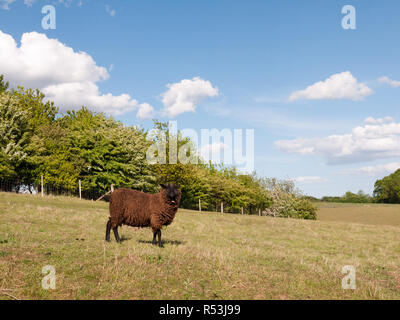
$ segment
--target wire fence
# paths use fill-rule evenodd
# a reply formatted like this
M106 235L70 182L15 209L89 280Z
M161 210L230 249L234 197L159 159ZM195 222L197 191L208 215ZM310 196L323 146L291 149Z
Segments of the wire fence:
M47 195L56 196L78 197L79 198L89 200L96 200L103 196L106 192L103 191L98 188L82 188L79 183L73 188L44 182L43 183L38 183L32 182L32 183L17 181L19 180L12 180L0 179L0 192L7 192L21 194L27 194L43 196ZM106 196L99 200L109 200L109 197Z
M42 196L58 196L75 197L87 200L95 200L109 201L111 192L115 189L111 184L108 191L101 190L101 188L88 188L82 185L80 180L74 188L44 182L43 177L41 179L41 183L34 182L30 183L17 180L12 180L0 179L0 192L7 192L21 194L28 194ZM198 203L182 204L187 209L202 211L209 211L225 213L244 214L254 214L263 215L260 210L256 210L253 212L245 208L235 208L221 202L218 202L214 204L204 204L200 199Z

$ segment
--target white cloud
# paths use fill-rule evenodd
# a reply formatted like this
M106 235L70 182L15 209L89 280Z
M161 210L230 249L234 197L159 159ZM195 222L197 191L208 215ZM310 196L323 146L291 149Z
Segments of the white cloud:
M41 34L36 32L26 33L22 35L20 48L11 36L0 31L0 46L2 49L0 52L0 69L7 77L10 82L17 84L21 83L26 86L43 88L51 84L58 84L72 82L81 82L88 81L95 82L107 79L109 75L105 68L97 66L91 56L84 52L76 52L71 48L63 44L56 39L49 39L45 34Z
M99 89L97 82L108 79L109 74L106 68L97 65L91 56L84 52L76 52L71 48L55 39L49 39L46 35L35 32L24 33L21 39L21 44L18 48L16 41L11 36L0 31L0 69L12 86L21 85L28 87L41 89L49 100L53 100L61 110L76 109L86 106L95 110L117 115L139 108L139 103L128 94L122 94L116 97L110 93L102 94Z
M128 94L123 94L118 96L114 96L109 93L105 94L101 94L96 84L92 82L89 81L85 82L73 82L51 85L42 89L43 92L49 100L55 101L56 105L65 107L66 108L72 108L77 109L84 106L94 109L97 111L118 115L131 111L139 107L139 103Z
M303 183L313 183L326 182L327 180L318 176L302 176L293 179L294 182Z
M367 166L359 168L346 170L341 171L342 174L356 175L375 176L380 176L390 174L394 172L399 169L400 169L400 162L391 162L393 163L382 164L384 165Z
M196 106L200 101L208 97L213 97L218 96L219 92L218 88L212 86L211 82L202 79L198 77L191 79L185 79L180 82L166 85L169 90L162 94L162 101L164 105L163 114L170 117L174 117L185 112L195 112Z
M139 109L137 113L137 118L144 120L145 119L151 119L154 115L154 108L150 105L147 103L142 103L144 104L140 104L138 108Z
M35 1L36 3L36 0L24 0L24 4L28 6L29 7L31 7L32 6Z
M287 140L276 141L275 145L279 148L289 153L295 153L303 155L315 155L324 157L328 164L350 163L367 161L371 161L377 159L382 159L400 156L400 123L383 121L381 124L372 118L367 118L369 123L375 123L356 127L350 133L342 135L332 135L327 137L306 139L302 138ZM388 120L392 118L384 118Z
M0 7L5 10L10 10L10 9L9 5L16 1L17 0L0 0Z
M0 0L0 8L4 9L5 10L10 10L10 9L9 5L17 1L15 0ZM66 7L70 7L73 1L74 0L58 0L52 2L53 5L62 4ZM24 0L24 4L29 7L33 7L31 6L38 0ZM82 0L80 0L77 5L78 7L82 6L83 3Z
M326 99L338 99L361 100L367 96L372 94L373 92L366 84L358 82L356 78L348 71L340 73L334 74L324 81L321 81L309 86L303 90L293 92L289 98L289 101L295 101L301 99L317 100Z
M385 76L378 78L378 82L388 84L392 87L400 87L400 81L394 80L391 79Z
M394 119L392 117L378 118L376 119L372 117L369 117L365 119L365 123L370 124L380 124L394 122Z
M115 9L111 9L108 4L107 6L106 4L105 9L106 7L106 11L109 15L110 13L110 16L114 17L116 13Z
M58 0L58 3L63 4L64 4L65 7L70 7L73 1L74 0ZM56 4L57 4L57 2L53 2ZM79 7L79 2L78 5Z

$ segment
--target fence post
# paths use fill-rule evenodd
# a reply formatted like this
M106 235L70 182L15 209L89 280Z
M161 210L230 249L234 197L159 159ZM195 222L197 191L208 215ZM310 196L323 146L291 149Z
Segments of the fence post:
M199 211L201 212L202 211L201 204L201 200L199 197Z
M111 184L111 193L115 192L114 191L114 184Z
M224 213L224 209L223 202L221 202L221 213Z
M259 209L259 216L261 216L261 209Z
M244 210L242 206L241 211L242 216L244 214Z
M41 196L44 197L44 178L42 174L41 177Z
M81 184L81 180L79 180L79 198L82 199L82 193Z

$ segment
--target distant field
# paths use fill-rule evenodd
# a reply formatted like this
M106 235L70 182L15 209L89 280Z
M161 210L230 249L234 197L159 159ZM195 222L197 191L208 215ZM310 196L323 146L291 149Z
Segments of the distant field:
M41 197L0 193L0 299L281 299L400 299L400 228L395 226L363 224L382 212L388 224L398 225L395 212L398 207L363 207L340 205L330 208L322 205L320 216L322 221L308 221L215 213L201 213L180 209L173 224L163 231L165 248L161 249L151 245L151 230L124 227L120 233L124 240L122 244L104 242L104 235L108 212L107 204L60 197ZM357 290L343 290L341 286L342 276L341 270L344 265L352 265L356 268ZM50 264L56 268L56 290L47 291L41 288L42 268ZM359 215L367 208L371 209L365 219ZM348 223L352 218L356 224ZM325 220L343 220L338 222Z
M400 226L400 205L380 204L356 204L334 203L316 203L319 209L318 214L318 219L322 221L337 221L355 223L359 223L377 225L383 225Z

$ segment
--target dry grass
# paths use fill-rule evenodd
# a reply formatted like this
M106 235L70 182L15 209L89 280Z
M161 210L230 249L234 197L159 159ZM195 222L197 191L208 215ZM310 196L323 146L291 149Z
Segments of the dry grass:
M318 215L318 219L324 221L338 221L354 223L358 223L376 225L381 225L400 226L400 205L384 204L367 204L323 203L316 203L319 208Z
M179 211L173 224L164 231L165 248L161 249L151 245L152 236L150 230L124 227L121 233L125 241L119 245L114 240L109 244L104 242L105 225L108 217L107 203L97 203L66 198L44 198L0 193L0 299L242 299L400 299L400 229L394 226L374 226L341 222L307 221L214 213L201 213L185 210ZM57 289L46 291L41 288L42 268L46 265L52 265L57 269ZM343 265L354 265L357 271L357 290L343 290L341 286Z

